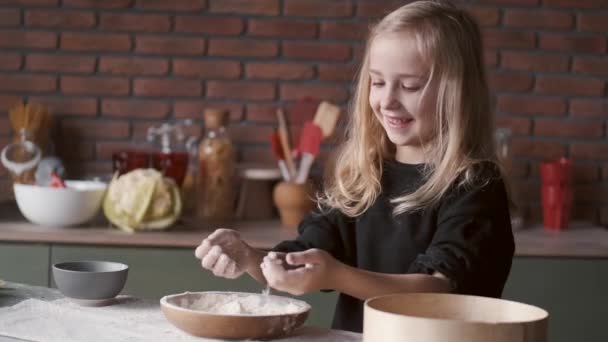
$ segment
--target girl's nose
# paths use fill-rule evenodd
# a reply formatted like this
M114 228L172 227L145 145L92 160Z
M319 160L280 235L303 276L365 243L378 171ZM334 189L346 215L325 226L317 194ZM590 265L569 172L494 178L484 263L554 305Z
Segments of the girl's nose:
M393 109L399 106L399 103L397 99L396 92L393 87L386 87L382 97L381 100L381 107L385 109Z

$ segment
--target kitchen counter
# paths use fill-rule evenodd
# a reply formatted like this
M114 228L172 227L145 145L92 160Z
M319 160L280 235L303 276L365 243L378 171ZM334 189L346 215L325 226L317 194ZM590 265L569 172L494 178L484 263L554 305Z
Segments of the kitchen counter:
M193 221L182 222L170 230L130 234L109 227L107 223L93 224L85 227L71 228L42 227L14 218L10 220L0 220L0 242L8 242L85 245L96 245L138 247L194 248L217 227L228 227L238 230L246 241L256 248L269 249L281 241L295 238L297 233L292 229L281 227L279 220L261 221L235 222L220 224L200 224ZM567 257L608 258L608 229L583 222L575 222L567 230L555 232L546 230L539 226L534 226L514 232L516 243L516 256L531 257Z
M77 245L131 247L194 248L206 237L217 228L223 227L237 230L245 240L255 248L269 249L282 241L295 238L297 234L295 228L282 227L279 220L253 221L237 221L217 223L200 222L194 219L184 218L167 231L149 231L134 233L128 233L111 227L101 213L93 222L81 227L43 227L27 222L20 213L15 203L0 203L0 242L34 243L56 245ZM561 231L548 231L540 225L524 225L522 229L514 231L516 243L515 255L522 257L563 257L586 258L608 258L608 229L586 222L573 222L568 229Z
M201 341L214 342L221 341L216 339L194 338L180 331L163 318L157 301L153 302L126 296L118 296L113 305L102 307L81 307L66 299L55 289L12 283L8 283L5 288L0 288L0 341L11 341L80 342L85 340L91 342L112 340L117 342L126 341L134 342L141 341ZM359 342L362 338L361 334L349 332L305 326L286 337L274 340L278 342Z

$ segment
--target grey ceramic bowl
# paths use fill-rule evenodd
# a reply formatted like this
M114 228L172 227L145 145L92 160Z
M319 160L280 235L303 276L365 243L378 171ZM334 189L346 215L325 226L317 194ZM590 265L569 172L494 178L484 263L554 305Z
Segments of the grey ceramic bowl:
M119 294L126 282L128 271L128 266L122 263L102 261L78 261L74 262L66 262L54 264L52 270L54 279L58 289L65 296L85 305L101 305L105 304Z

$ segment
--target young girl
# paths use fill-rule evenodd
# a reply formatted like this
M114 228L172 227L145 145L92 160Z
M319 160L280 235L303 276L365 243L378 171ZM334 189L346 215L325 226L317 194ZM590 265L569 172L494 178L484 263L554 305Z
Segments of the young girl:
M431 1L417 1L404 6L389 14L372 29L358 78L358 83L352 104L348 133L323 192L318 199L319 209L302 221L297 240L282 242L268 255L247 245L234 230L219 229L202 242L195 252L203 267L222 277L235 278L246 272L259 281L275 289L297 295L324 289L340 291L333 327L337 329L362 331L363 301L374 296L402 292L448 292L495 297L500 296L511 267L514 245L510 222L508 194L493 144L493 122L488 91L483 68L481 36L477 25L467 13L448 4Z

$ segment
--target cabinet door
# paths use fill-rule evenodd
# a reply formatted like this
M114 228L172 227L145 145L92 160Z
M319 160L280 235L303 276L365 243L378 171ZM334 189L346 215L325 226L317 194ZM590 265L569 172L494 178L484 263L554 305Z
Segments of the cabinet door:
M8 281L40 286L48 286L49 282L49 246L45 245L10 243L0 243L0 279Z
M101 260L121 262L129 265L129 273L127 283L122 293L144 298L157 299L165 295L187 291L230 291L261 292L263 287L247 275L235 280L224 279L216 277L211 273L202 269L199 262L193 255L194 251L189 249L133 248L107 247L63 246L54 245L52 249L52 263L80 260ZM337 296L333 293L317 293L304 296L299 298L308 302L313 308L307 324L325 327L330 325Z
M603 342L608 341L608 329L606 329L606 320L608 313L608 259L576 259L554 258L531 258L519 257L514 260L511 273L503 294L503 298L538 306L549 312L549 341L554 342L584 341L589 342Z

